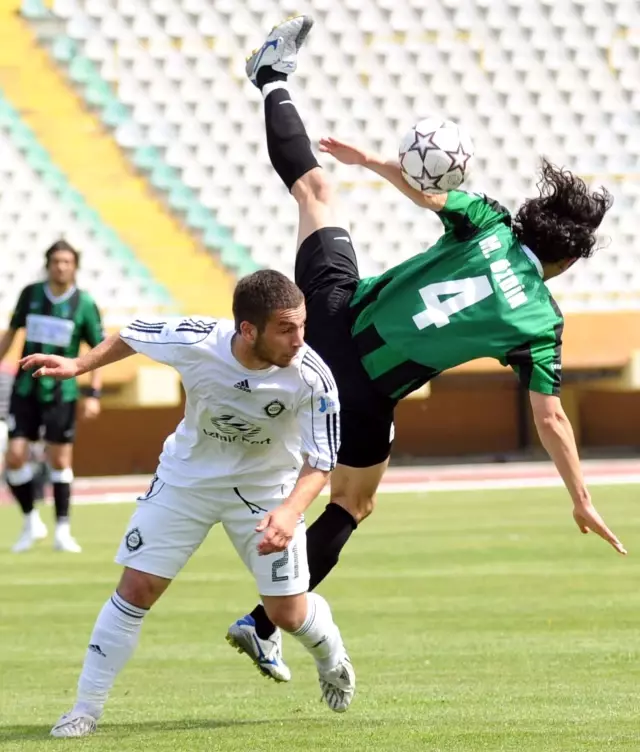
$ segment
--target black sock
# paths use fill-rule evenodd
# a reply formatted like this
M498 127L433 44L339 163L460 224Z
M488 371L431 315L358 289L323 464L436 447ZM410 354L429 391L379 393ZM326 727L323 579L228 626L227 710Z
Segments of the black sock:
M323 512L307 530L307 555L310 573L309 591L314 590L326 577L338 562L340 552L357 526L355 519L349 512L337 504L329 503ZM256 623L256 632L261 639L267 639L273 634L275 627L268 618L262 605L258 605L251 613Z
M319 166L311 148L311 144L304 125L297 110L291 101L290 93L285 88L277 88L267 95L264 106L267 143L269 156L274 169L290 191L297 180L312 169ZM269 68L263 68L258 73L258 80L261 87L268 83L279 80L286 80L286 76L273 71Z
M16 485L8 484L11 491L21 508L23 513L25 516L30 514L34 507L34 493L35 489L33 480L32 480L20 485Z
M69 515L71 488L71 483L53 482L53 491L57 522L67 521Z

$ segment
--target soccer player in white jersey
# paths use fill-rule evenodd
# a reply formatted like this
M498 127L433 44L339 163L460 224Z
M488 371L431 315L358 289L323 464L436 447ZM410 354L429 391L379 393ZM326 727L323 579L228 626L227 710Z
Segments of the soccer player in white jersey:
M186 391L185 417L165 442L157 472L146 494L140 498L115 560L125 567L117 589L104 605L95 624L79 681L76 703L53 727L51 734L58 737L84 736L94 731L114 681L135 650L144 617L205 538L213 525L221 522L239 554L252 573L265 608L274 624L293 635L315 659L324 700L334 712L347 710L355 692L355 674L326 600L307 591L309 581L303 513L323 489L336 460L339 442L339 401L331 371L303 341L306 314L303 293L287 277L274 271L259 271L238 282L233 301L234 321L186 318L173 320L138 319L83 356L71 359L36 353L20 361L23 369L35 369L34 377L71 378L140 352L179 371ZM264 674L272 664L280 665L281 635L279 629L271 638L251 645L251 656ZM249 623L244 630L240 624L231 639L241 651L249 652L245 641L258 639Z

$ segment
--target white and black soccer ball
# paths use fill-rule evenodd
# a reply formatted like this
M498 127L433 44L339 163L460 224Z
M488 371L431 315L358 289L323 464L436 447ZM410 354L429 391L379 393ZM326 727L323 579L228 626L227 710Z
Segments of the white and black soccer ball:
M474 150L470 136L462 127L452 121L436 117L429 117L420 120L406 133L401 142L399 152L399 160L403 176L409 185L423 193L440 193L457 189L465 179Z

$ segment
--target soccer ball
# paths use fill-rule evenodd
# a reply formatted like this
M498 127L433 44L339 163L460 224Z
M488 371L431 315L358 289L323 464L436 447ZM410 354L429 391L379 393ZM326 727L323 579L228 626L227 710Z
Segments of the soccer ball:
M417 122L407 133L401 141L399 152L399 160L403 176L409 185L423 193L440 193L456 189L464 182L470 160L474 152L472 141L464 129L452 121L436 117L428 117Z

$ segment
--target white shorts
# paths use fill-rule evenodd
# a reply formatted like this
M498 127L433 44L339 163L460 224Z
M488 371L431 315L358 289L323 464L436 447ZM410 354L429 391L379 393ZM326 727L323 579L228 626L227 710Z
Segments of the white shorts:
M220 521L244 563L254 576L260 595L284 596L306 592L309 584L309 572L307 560L305 523L302 517L289 546L284 552L263 556L258 555L257 546L265 533L256 533L255 527L265 514L280 505L284 498L283 486L269 489L248 486L226 490L209 490L171 486L155 477L147 493L138 499L137 507L131 519L116 556L116 562L127 567L168 579L174 578L205 539L214 524Z

